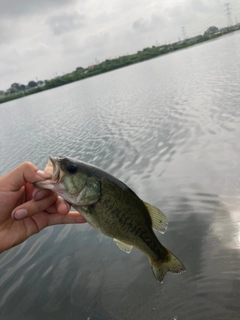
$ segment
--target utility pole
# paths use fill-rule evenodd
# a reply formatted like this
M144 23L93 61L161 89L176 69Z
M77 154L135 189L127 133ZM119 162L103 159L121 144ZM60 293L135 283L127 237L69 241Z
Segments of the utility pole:
M186 36L185 26L182 26L181 28L182 30L183 38L185 41L187 37Z
M225 3L225 8L227 19L227 26L228 28L232 26L233 23L232 22L231 12L230 3Z
M236 22L236 26L238 23L237 17L235 17L235 18Z

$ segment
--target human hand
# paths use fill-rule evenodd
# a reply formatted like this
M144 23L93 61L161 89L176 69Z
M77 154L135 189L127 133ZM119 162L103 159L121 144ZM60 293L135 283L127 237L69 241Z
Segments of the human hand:
M59 224L78 223L83 223L87 221L77 212L69 212L70 209L70 205L56 194L49 190L46 190L35 188L32 183L38 181L44 180L46 176L43 171L38 170L31 162L24 162L24 163L1 177L0 178L0 253L24 241L32 235L39 232L43 229L48 226Z

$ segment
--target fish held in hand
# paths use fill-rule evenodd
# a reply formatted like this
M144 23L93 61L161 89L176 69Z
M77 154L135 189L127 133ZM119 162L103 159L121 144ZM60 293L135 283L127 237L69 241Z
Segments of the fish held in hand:
M90 224L105 235L113 238L119 248L129 254L133 246L137 248L147 255L151 265L154 275L159 282L162 282L167 272L178 273L184 272L185 268L178 258L177 258L166 248L162 245L154 233L153 229L162 233L167 229L167 220L164 214L157 208L141 200L129 187L119 180L101 169L92 165L67 157L60 158L50 157L44 172L51 176L51 179L35 183L35 186L42 188L49 189L57 193L72 205L77 211L81 213Z

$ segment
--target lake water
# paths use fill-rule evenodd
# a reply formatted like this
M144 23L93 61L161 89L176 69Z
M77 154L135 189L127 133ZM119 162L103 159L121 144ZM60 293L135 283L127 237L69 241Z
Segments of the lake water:
M167 274L163 284L157 283L152 273L146 255L135 249L128 255L118 249L113 240L102 235L86 224L51 227L32 237L21 245L0 255L0 319L16 320L88 320L117 320L122 319L145 320L160 319L165 320L240 319L240 97L240 32L207 43L196 46L109 73L0 105L0 175L26 160L31 161L43 170L49 155L68 155L99 166L126 183L144 200L160 208L168 216L169 226L165 234L157 236L163 244L178 256L188 270L181 275Z

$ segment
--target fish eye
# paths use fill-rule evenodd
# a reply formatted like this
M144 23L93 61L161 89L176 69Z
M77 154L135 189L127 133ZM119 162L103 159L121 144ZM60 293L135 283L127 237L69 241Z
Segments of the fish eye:
M73 174L77 172L78 170L78 169L75 165L71 164L66 167L66 168L68 172L68 173Z

